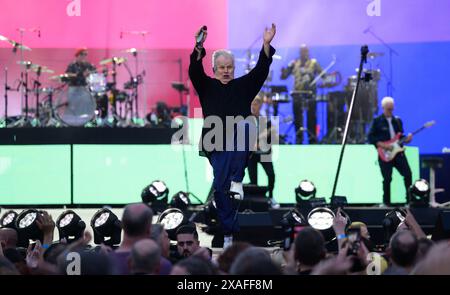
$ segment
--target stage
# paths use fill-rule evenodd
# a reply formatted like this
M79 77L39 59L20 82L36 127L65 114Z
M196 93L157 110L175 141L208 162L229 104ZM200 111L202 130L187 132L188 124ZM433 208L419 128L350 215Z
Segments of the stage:
M190 144L180 145L170 145L170 138L177 129L141 128L49 128L0 129L0 205L84 205L88 206L105 205L120 205L141 201L141 190L155 180L163 180L170 190L169 197L179 191L189 191L203 201L207 198L212 182L212 170L206 158L199 157L197 145L200 132L201 120L191 120L189 136ZM340 145L275 145L273 149L273 159L276 176L274 196L278 202L286 204L295 204L294 191L301 179L307 179L313 182L317 189L317 197L330 198L340 149ZM382 194L382 178L378 166L376 149L370 145L349 145L346 150L340 178L337 189L337 195L346 196L350 204L377 204L381 202ZM392 193L394 203L405 203L405 192L400 175L395 171L393 176ZM413 174L413 180L419 179L419 148L408 147L406 152ZM260 185L265 185L268 179L261 168L259 172ZM247 175L243 183L250 182Z

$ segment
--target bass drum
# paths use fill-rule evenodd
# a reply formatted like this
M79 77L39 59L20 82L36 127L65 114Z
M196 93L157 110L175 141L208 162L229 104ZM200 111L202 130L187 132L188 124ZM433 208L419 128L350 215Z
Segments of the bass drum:
M96 104L95 100L92 96L88 89L84 86L70 86L58 95L55 107L56 113L61 121L69 126L83 126L90 121L95 117Z

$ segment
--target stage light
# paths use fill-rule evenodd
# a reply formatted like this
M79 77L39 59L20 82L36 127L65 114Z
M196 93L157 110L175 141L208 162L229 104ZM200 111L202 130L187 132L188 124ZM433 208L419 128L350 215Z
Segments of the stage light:
M85 222L81 220L80 216L75 213L75 212L71 210L67 210L60 215L57 220L56 223L59 233L59 238L60 240L64 238L69 243L79 239L82 237L86 226Z
M382 224L385 236L385 243L389 243L391 237L397 230L400 225L404 223L406 216L406 212L401 209L397 208L387 213L386 214L382 222Z
M189 197L189 194L182 191L180 191L173 196L170 202L170 205L171 207L180 209L181 211L185 211L191 204Z
M308 214L307 220L309 225L318 230L323 231L332 228L335 215L333 211L327 208L323 207L319 207L314 209Z
M321 232L326 242L328 243L332 241L336 238L336 235L333 228L333 222L335 214L331 209L324 207L319 207L314 209L308 214L307 219L309 225L315 229Z
M294 241L299 231L303 229L307 224L307 222L303 215L296 209L292 209L283 215L280 222L283 229L284 235L283 248L285 251L289 250L291 245Z
M409 202L412 207L424 207L429 206L429 202L430 188L429 183L424 179L420 179L415 181L413 185L409 188L409 198L410 198Z
M311 181L307 180L304 180L300 181L299 185L295 190L297 203L301 202L302 201L308 200L312 198L315 198L316 192L316 188L314 184Z
M8 210L10 211L5 212L1 218L0 219L0 227L5 228L14 228L15 230L15 224L18 214L18 213L12 210Z
M316 188L313 182L306 180L302 180L298 186L295 190L296 202L296 206L300 211L300 212L306 216L312 209L319 207L326 207L326 202L325 198L316 198Z
M94 234L94 243L99 245L103 243L104 244L112 247L116 245L120 244L121 238L121 234L122 226L121 222L117 216L110 210L106 208L104 208L97 211L94 215L91 220L91 226L93 230Z
M188 221L185 215L180 209L176 208L169 208L160 214L158 221L164 228L168 234L168 235L171 240L176 240L176 230L181 226L187 223Z
M15 228L17 229L19 238L18 246L23 247L28 247L30 240L38 240L43 241L43 233L40 229L37 224L37 219L39 214L42 214L38 210L34 209L28 209L21 212L17 217L15 224Z
M163 181L157 180L144 188L141 194L142 202L150 205L155 212L160 212L167 208L169 189Z

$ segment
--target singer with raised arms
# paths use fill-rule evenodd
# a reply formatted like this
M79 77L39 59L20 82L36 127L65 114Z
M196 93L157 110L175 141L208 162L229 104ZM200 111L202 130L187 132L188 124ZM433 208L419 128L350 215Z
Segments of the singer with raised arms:
M201 155L207 157L213 169L214 181L213 179L214 199L216 204L219 222L224 236L224 248L232 244L232 235L239 230L236 211L233 207L233 202L230 195L243 199L243 191L242 182L250 153L249 145L245 145L245 149L237 148L236 140L241 136L237 132L244 132L244 137L248 137L247 128L240 128L239 123L235 124L229 129L225 121L230 117L239 117L248 118L251 114L251 103L260 90L266 80L275 50L270 44L276 33L276 27L273 23L270 28L265 29L263 35L263 45L256 66L247 75L234 79L235 64L234 57L231 52L226 50L218 50L213 53L212 62L214 77L207 76L204 70L202 60L206 54L203 45L208 35L206 25L198 31L195 37L196 45L190 57L189 76L199 96L204 121L201 139L199 147ZM208 133L212 131L215 120L220 120L223 132L221 136L212 137ZM233 142L230 142L229 133L233 134Z

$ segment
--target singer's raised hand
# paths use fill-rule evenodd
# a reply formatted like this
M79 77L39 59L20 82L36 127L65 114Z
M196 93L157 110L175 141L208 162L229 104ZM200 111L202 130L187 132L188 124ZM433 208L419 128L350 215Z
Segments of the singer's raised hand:
M195 38L196 46L201 45L199 46L203 47L203 43L205 42L207 35L207 30L204 30L204 26L201 27L199 31L195 34ZM203 32L203 36L202 38L198 43L198 38L200 34L202 34Z
M265 28L264 35L263 34L264 47L264 51L267 57L269 57L270 53L270 44L276 33L276 27L274 23L273 22L271 28Z
M264 44L270 44L276 33L276 27L274 23L273 22L271 28L265 28L264 34L263 36Z

